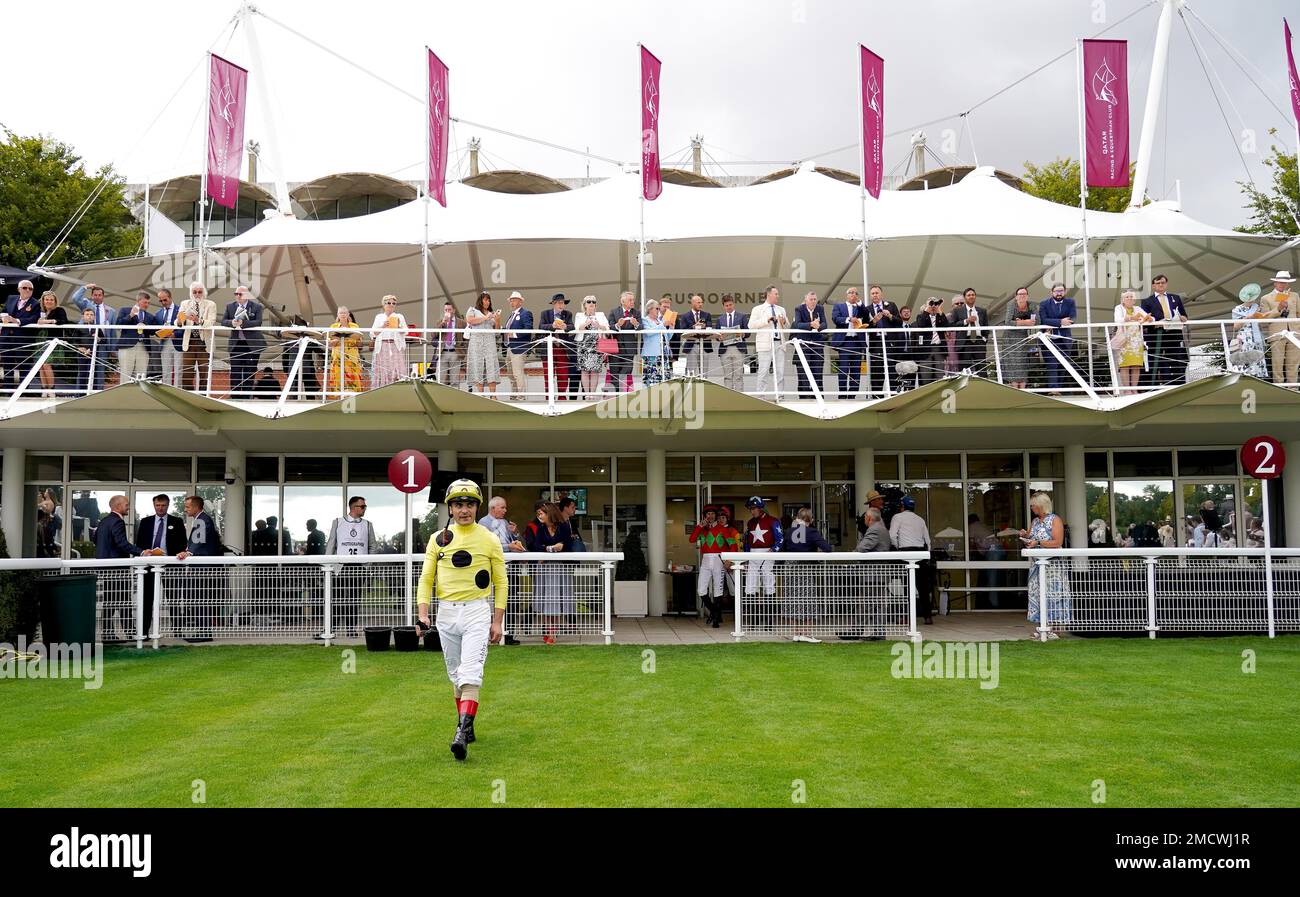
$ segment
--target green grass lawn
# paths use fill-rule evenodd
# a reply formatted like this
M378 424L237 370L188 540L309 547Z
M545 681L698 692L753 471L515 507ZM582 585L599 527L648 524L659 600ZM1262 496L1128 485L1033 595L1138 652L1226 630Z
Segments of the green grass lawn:
M984 691L976 681L893 679L890 644L655 646L654 673L643 672L642 646L491 649L476 742L466 763L455 762L447 748L456 720L441 655L356 652L356 673L343 673L341 649L317 647L230 647L108 652L100 691L69 680L0 680L0 712L6 744L0 755L0 806L189 806L193 780L202 779L211 806L440 805L490 806L503 790L506 805L790 805L799 779L808 805L1091 806L1095 780L1104 780L1106 806L1300 806L1300 638L1086 640L1000 645L1000 686ZM1242 651L1257 653L1257 673L1242 673Z

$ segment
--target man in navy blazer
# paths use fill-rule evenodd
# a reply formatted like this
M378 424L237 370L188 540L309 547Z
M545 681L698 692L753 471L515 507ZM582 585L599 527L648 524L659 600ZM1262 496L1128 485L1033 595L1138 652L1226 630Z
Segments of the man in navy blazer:
M1181 383L1185 380L1188 361L1188 352L1184 337L1185 329L1177 324L1185 325L1188 320L1185 305L1180 295L1168 293L1168 278L1161 273L1152 278L1153 293L1141 301L1141 308L1154 317L1157 323L1147 325L1147 341L1153 362L1150 377L1156 384L1165 385Z
M633 361L639 353L638 339L636 332L642 326L639 311L636 307L636 295L630 291L625 291L620 295L619 306L610 312L607 318L611 330L615 333L618 344L618 355L609 357L609 370L618 392L630 391L632 387L632 377Z
M526 332L534 329L534 315L524 307L524 299L521 293L513 291L508 299L510 311L504 318L502 329L505 333L509 374L512 384L512 399L521 399L526 390L525 358L530 347L540 336Z
M118 559L146 555L162 555L162 550L142 549L128 539L124 516L129 504L126 495L114 495L109 500L109 512L100 520L95 532L95 558L105 560ZM130 639L136 635L132 625L133 609L120 608L121 625L116 625L110 615L115 614L111 610L106 612L104 632L112 632L115 627L123 638Z
M866 348L867 330L858 328L857 324L863 322L864 314L861 303L861 292L854 286L846 290L845 301L835 304L832 309L831 318L834 328L831 337L831 347L837 351L838 381L838 394L840 399L853 399L860 388L861 366Z
M1038 310L1038 322L1050 328L1049 335L1053 344L1067 360L1073 357L1075 345L1071 328L1076 319L1077 309L1074 299L1066 296L1066 289L1064 283L1055 283L1052 289L1052 295L1040 302ZM1045 351L1043 355L1048 387L1050 391L1059 391L1061 384L1062 366L1053 353Z
M41 317L40 303L34 294L34 284L28 279L19 282L19 293L6 299L4 310L6 323L14 326L6 326L0 340L0 352L3 356L2 364L5 370L5 377L20 382L35 359L33 344L37 330L31 326Z
M218 531L212 518L204 509L204 501L199 495L190 495L184 501L185 514L190 519L185 550L177 554L178 560L184 560L192 556L207 557L218 557L224 553L224 548ZM220 604L224 602L225 586L209 580L200 584L202 600L193 606L197 630L195 637L185 639L191 642L211 642L212 627Z
M171 290L164 288L158 290L159 309L154 315L155 324L160 327L173 327L174 333L170 338L156 339L150 344L150 355L157 357L157 366L161 374L162 382L167 385L180 388L183 365L182 329L175 326L180 306L173 301Z
M263 307L251 299L249 288L241 285L235 289L235 300L227 305L221 322L224 326L233 328L228 337L228 346L230 369L230 389L232 394L251 390L253 378L258 366L259 358L266 346L265 335L254 329L263 326Z
M796 332L792 338L801 344L812 379L810 381L796 352L793 359L798 380L798 396L812 396L812 384L816 383L819 392L823 389L822 377L826 336L829 326L824 307L820 304L816 291L809 291L804 298L804 302L795 308L792 327Z
M148 343L152 333L150 329L155 323L153 315L149 312L150 294L144 290L137 294L136 303L119 310L115 323L121 328L117 331L117 346L120 384L135 379L146 378L148 373L149 352Z
M703 376L707 373L704 353L712 351L712 339L690 334L707 330L712 327L712 317L708 312L703 310L703 295L698 293L692 293L689 300L690 308L678 315L675 328L681 334L678 338L681 356L686 360L686 374Z
M158 549L168 555L174 555L184 550L186 546L185 522L180 516L169 514L170 498L166 493L154 495L152 502L156 514L140 518L135 537L135 545L143 550ZM154 600L154 576L147 573L144 579L143 611L144 631L149 634L152 625Z
M902 324L901 314L896 304L886 299L882 287L873 284L869 289L869 299L862 306L862 316L869 329L866 350L870 358L869 371L869 391L873 396L884 397L887 380L892 392L897 389L896 364L902 360L906 335L901 333Z
M555 336L553 351L556 369L555 373L557 394L561 398L576 397L580 381L580 372L577 368L573 334L575 321L573 314L566 307L569 301L563 293L556 293L551 298L551 308L542 312L538 324L538 329ZM542 357L546 357L544 344L541 349Z

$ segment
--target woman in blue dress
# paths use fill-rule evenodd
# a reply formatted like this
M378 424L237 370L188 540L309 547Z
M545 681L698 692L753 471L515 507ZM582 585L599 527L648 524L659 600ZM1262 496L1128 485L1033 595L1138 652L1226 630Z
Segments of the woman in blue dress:
M1269 376L1265 342L1258 320L1264 316L1259 300L1262 290L1258 284L1252 283L1242 288L1239 293L1241 303L1232 309L1231 316L1236 322L1233 326L1234 334L1229 343L1227 356L1229 364L1247 374L1267 380Z
M1048 561L1045 598L1049 639L1059 638L1057 631L1072 620L1071 597L1066 564L1059 560ZM1053 513L1051 497L1039 491L1030 499L1030 508L1034 518L1028 532L1020 530L1027 549L1064 547L1064 525L1061 519ZM1040 623L1040 582L1039 567L1036 561L1031 561L1028 582L1028 620L1032 623Z

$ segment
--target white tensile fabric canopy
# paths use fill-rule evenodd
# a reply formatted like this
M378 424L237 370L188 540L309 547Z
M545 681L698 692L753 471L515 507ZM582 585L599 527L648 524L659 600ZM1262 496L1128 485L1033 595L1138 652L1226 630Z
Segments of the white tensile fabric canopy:
M861 281L862 203L858 187L816 173L807 164L790 177L755 186L711 190L667 184L659 200L645 204L645 233L653 259L647 270L647 294L703 292L712 303L721 292L737 293L742 307L756 301L766 283L779 284L788 307L811 288L825 298ZM529 195L498 194L457 183L448 186L448 208L428 204L429 298L436 303L449 297L462 311L483 288L493 292L497 307L517 288L535 311L555 292L565 292L572 303L594 293L605 311L614 306L620 290L638 290L637 247L640 228L639 175L631 172L571 192ZM932 294L945 299L972 285L995 314L1016 287L1027 286L1037 300L1056 278L1071 284L1083 317L1082 272L1060 259L1078 254L1081 223L1078 209L1038 199L1008 186L984 167L953 186L925 191L888 191L866 204L870 279L901 305L916 306ZM421 323L421 254L426 208L418 201L372 215L325 221L273 218L218 246L207 279L221 302L223 285L249 280L262 301L321 323L346 304L366 326L384 294L397 294L410 325ZM1144 288L1153 273L1164 272L1196 318L1226 317L1243 283L1266 282L1277 268L1300 268L1296 247L1279 239L1240 234L1192 220L1170 203L1154 203L1132 213L1088 213L1089 252L1105 256L1093 280L1094 321L1109 321L1122 276ZM195 251L173 257L129 259L60 269L69 278L94 281L125 297L135 290L180 285L195 274ZM430 326L436 325L440 307L429 309Z

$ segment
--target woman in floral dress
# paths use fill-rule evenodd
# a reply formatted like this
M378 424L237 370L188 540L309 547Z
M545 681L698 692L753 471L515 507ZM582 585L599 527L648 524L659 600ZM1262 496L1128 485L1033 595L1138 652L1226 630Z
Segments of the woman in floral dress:
M1232 310L1234 336L1229 345L1228 362L1244 373L1263 379L1269 378L1265 340L1258 321L1265 316L1259 301L1262 290L1259 284L1251 283L1242 288L1239 294L1241 303Z
M1119 393L1136 390L1146 363L1146 347L1142 324L1155 319L1136 304L1137 294L1132 290L1125 290L1121 296L1121 303L1114 309L1114 320L1117 326L1110 340L1110 345L1116 356L1116 365L1120 379Z
M360 392L362 388L360 352L361 334L344 334L340 330L358 330L359 326L353 319L348 308L340 305L336 321L331 324L327 340L327 362L326 393Z
M1067 568L1058 558L1048 562L1047 567L1045 600L1047 617L1048 639L1059 638L1056 630L1072 620L1071 596ZM1038 492L1031 498L1030 507L1034 519L1028 532L1022 530L1021 535L1026 548L1060 548L1065 544L1064 525L1060 518L1052 512L1052 500L1046 493ZM1036 559L1030 563L1028 582L1028 620L1032 623L1040 623L1040 596L1042 592L1038 563Z
M407 324L403 315L397 312L397 298L391 294L382 298L382 310L376 316L370 332L373 343L371 387L378 388L402 379L407 374L406 335Z

